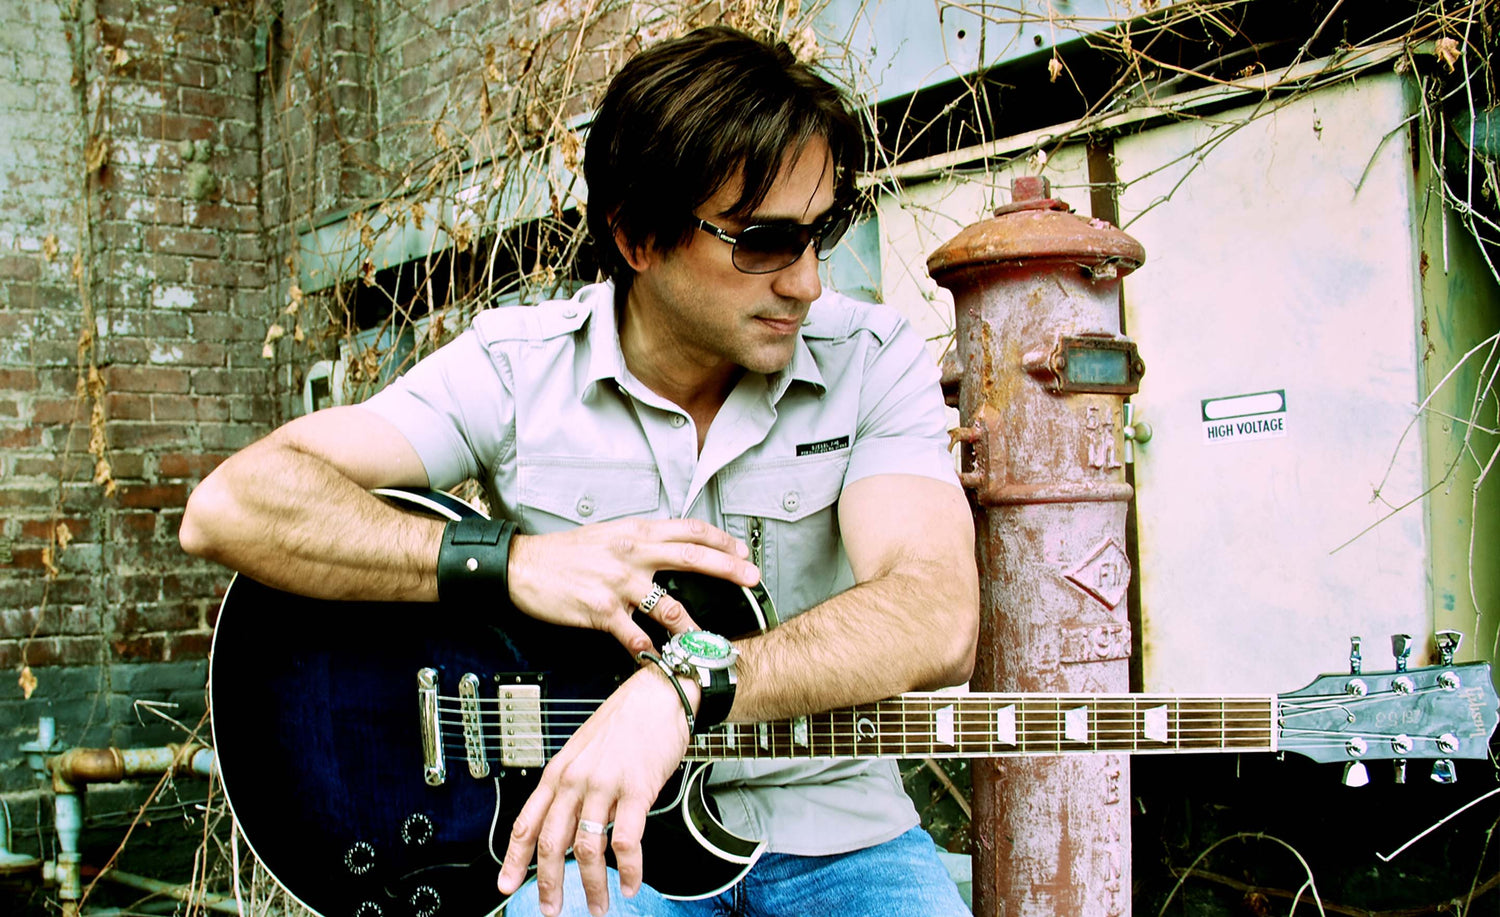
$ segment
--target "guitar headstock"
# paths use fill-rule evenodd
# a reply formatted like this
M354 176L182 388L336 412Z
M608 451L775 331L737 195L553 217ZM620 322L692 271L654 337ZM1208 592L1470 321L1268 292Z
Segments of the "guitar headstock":
M1294 752L1320 762L1346 762L1389 759L1486 758L1489 740L1500 721L1500 704L1487 662L1472 662L1384 672L1323 675L1301 690L1277 696L1278 750Z

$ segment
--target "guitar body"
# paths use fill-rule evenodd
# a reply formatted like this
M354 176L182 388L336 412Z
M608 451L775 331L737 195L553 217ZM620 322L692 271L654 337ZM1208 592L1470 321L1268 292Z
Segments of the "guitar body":
M541 767L494 767L483 778L470 775L462 741L454 742L458 712L443 705L447 774L437 786L425 779L417 672L435 668L441 694L451 696L465 672L479 676L479 697L493 697L499 684L537 685L547 702L578 700L579 715L547 728L544 753L549 760L591 709L637 668L628 653L609 634L552 626L514 612L501 624L491 612L432 604L324 601L295 596L238 575L226 595L216 627L209 682L215 744L222 780L235 817L255 854L289 892L324 917L482 917L504 902L495 885L511 824L540 778ZM664 791L642 841L647 852L645 882L674 897L703 897L731 884L752 864L762 845L723 832L701 787L701 768L680 773ZM693 608L700 623L732 633L756 630L755 620L715 621L708 609ZM721 840L727 859L704 847L693 831ZM707 821L688 827L689 813Z

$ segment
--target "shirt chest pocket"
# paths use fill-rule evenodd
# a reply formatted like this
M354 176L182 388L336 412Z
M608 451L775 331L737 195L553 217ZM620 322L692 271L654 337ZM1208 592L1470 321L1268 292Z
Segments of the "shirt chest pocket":
M517 465L517 506L523 531L533 534L542 534L624 517L650 515L660 507L660 480L655 466L650 463L584 460L573 457L543 457L522 458Z
M847 464L847 452L728 467L720 475L720 507L731 528L745 537L751 548L752 559L760 564L763 579L782 620L796 614L832 595L842 566L836 503L842 491Z

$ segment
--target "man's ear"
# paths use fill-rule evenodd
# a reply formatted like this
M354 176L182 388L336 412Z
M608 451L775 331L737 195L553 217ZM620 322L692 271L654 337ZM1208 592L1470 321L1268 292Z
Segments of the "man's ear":
M639 273L654 263L656 253L653 245L632 246L627 239L623 230L618 224L614 224L612 228L613 239L622 258L634 272Z

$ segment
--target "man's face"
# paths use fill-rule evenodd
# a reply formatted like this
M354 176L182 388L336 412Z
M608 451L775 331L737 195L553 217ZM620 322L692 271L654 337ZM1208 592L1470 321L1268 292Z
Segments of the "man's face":
M766 274L743 274L732 264L732 245L705 231L697 230L684 245L667 253L653 252L632 283L631 300L639 300L641 318L660 324L650 332L671 342L673 355L711 370L731 363L754 372L771 373L787 367L794 354L797 337L811 302L821 294L817 257L812 244L788 267ZM748 225L773 222L814 223L830 211L834 203L833 161L825 140L814 137L799 153L789 152L763 203L748 217L731 217L728 212L740 194L741 181L733 180L694 213L734 237Z

